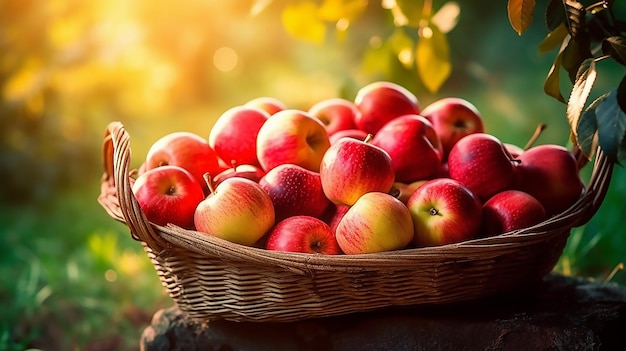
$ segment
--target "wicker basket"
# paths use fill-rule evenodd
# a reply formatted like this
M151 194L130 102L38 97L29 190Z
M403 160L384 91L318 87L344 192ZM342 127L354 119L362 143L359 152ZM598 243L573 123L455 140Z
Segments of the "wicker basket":
M113 121L107 128L104 143L104 171L98 200L111 217L126 224L134 238L142 243L166 290L182 310L198 321L216 320L285 322L317 317L324 317L396 306L451 303L472 300L521 288L538 281L551 271L559 258L572 228L586 223L595 213L602 202L610 181L613 165L599 150L594 162L592 174L584 194L571 208L535 226L496 236L437 247L419 248L372 254L330 256L279 252L243 246L201 233L172 226L157 226L147 221L131 190L133 181L130 168L130 137L121 124Z

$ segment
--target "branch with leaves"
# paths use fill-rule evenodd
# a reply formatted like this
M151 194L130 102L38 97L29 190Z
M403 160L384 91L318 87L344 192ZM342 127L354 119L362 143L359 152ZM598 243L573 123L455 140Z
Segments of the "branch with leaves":
M558 53L544 83L544 90L547 95L567 104L566 115L571 128L571 140L589 160L598 146L613 161L618 163L626 158L626 75L622 76L620 83L608 92L604 92L592 102L588 104L594 85L598 78L597 65L611 60L626 68L626 19L616 16L614 0L598 1L587 4L574 0L551 0L547 6L545 16L548 34L539 45L540 52L544 53L559 48ZM535 9L535 0L508 0L508 17L511 25L521 36L532 22ZM561 92L561 79L559 74L564 70L572 86L567 103Z

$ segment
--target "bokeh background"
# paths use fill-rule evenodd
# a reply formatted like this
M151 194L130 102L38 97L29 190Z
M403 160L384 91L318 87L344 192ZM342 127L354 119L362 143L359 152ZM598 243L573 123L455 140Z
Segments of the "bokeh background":
M315 102L332 96L353 99L357 89L374 80L392 80L415 92L423 106L445 96L458 96L473 102L481 112L489 131L504 141L524 145L539 123L549 125L537 143L570 144L564 105L543 94L543 82L556 53L539 54L537 47L546 34L540 3L532 26L521 37L509 26L505 2L489 3L462 1L447 4L452 11L458 10L455 27L445 34L449 47L451 73L434 91L420 80L411 55L402 48L411 48L418 39L416 28L399 34L395 1L339 0L301 1L274 0L102 1L58 0L0 0L0 295L0 350L44 349L49 350L136 350L140 333L154 312L173 303L164 293L156 275L140 244L131 239L127 228L111 219L97 203L102 173L102 140L107 123L121 120L130 134L134 167L138 167L152 142L168 132L186 130L207 137L212 124L223 111L256 97L273 96L291 107L306 109ZM574 229L563 256L555 271L601 281L608 279L626 285L626 273L614 269L626 260L626 233L621 222L626 192L626 172L617 166L608 196L596 216L586 226ZM608 64L600 68L597 92L605 92L615 86L624 69ZM413 1L413 9L419 12L429 5L435 13L446 1ZM324 16L319 16L321 6L326 6Z

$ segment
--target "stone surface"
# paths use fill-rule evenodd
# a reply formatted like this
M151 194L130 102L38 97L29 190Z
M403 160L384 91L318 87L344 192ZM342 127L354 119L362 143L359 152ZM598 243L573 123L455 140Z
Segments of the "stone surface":
M626 287L611 283L595 283L578 278L569 278L558 275L549 275L540 285L518 296L504 297L455 305L393 308L380 311L285 323L248 323L217 321L204 325L195 323L174 306L156 313L150 326L145 329L140 341L141 349L146 351L179 350L409 350L626 350Z

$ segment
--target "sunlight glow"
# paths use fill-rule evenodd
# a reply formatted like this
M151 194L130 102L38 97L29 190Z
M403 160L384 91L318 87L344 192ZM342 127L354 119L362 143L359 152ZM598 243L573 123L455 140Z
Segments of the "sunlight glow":
M214 65L219 71L226 72L232 71L238 64L238 56L237 52L233 49L229 47L219 47L215 52L213 57Z

